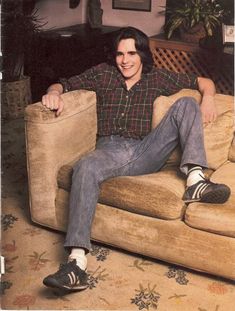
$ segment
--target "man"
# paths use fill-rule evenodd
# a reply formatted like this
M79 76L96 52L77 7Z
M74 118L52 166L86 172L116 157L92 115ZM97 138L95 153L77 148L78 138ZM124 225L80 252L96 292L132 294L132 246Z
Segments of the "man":
M138 29L129 27L121 29L114 44L115 55L110 64L101 64L67 80L62 80L58 83L51 85L42 100L42 104L49 109L55 110L58 117L63 110L64 105L60 95L64 92L77 89L84 89L96 91L97 97L97 108L98 128L96 149L81 159L74 165L70 198L68 229L64 246L70 253L67 263L61 266L57 272L46 277L43 282L46 286L66 289L70 291L80 290L87 287L87 276L86 271L87 263L86 254L90 249L90 234L92 222L99 194L100 184L105 180L114 176L147 174L160 170L175 147L179 143L182 150L180 169L187 177L187 185L183 198L186 203L197 201L212 203L224 203L230 195L230 189L225 185L212 183L204 178L203 169L207 167L206 157L204 148L202 122L213 122L216 118L216 110L214 102L215 88L214 83L209 79L157 69L153 66L153 61L149 46L148 37ZM183 97L176 101L156 129L151 130L151 124L154 99L161 95L171 95L183 88L198 89L202 95L200 107L192 97Z

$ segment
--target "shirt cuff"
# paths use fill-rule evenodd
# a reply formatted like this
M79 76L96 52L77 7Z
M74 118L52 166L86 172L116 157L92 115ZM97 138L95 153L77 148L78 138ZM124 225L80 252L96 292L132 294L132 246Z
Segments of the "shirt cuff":
M194 78L193 89L199 90L198 80L198 76L195 76Z
M71 87L67 79L63 78L60 78L58 82L62 85L63 89L63 93L66 93L70 91L71 89Z

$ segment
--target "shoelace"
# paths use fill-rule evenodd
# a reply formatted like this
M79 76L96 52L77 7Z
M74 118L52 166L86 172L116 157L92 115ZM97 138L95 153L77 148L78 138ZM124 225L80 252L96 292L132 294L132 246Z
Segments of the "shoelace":
M73 261L72 261L70 262L69 262L65 264L60 264L59 269L55 274L56 276L65 275L71 272L71 271L75 272L75 267Z
M200 176L201 178L202 176L203 181L201 181L209 184L217 184L212 182L208 179L207 179L203 176L199 174Z

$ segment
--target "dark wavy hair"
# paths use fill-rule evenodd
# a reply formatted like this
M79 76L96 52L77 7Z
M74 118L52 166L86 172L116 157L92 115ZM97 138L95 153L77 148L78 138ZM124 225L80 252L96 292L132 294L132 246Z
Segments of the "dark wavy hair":
M135 47L139 56L140 56L143 66L143 73L149 73L153 66L153 61L152 54L149 47L149 40L146 34L138 29L133 27L126 27L120 29L116 37L113 42L113 46L109 57L109 61L112 65L116 65L115 58L116 58L116 54L119 42L124 39L134 39L135 43Z

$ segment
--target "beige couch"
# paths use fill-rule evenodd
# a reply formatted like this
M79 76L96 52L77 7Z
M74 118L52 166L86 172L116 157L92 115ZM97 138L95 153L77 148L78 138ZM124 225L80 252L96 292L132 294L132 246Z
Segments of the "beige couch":
M177 150L172 154L166 166L159 172L147 175L132 177L119 177L108 180L102 184L101 191L92 228L92 239L127 250L193 269L235 280L235 146L232 142L234 126L233 105L233 96L217 94L216 100L219 116L216 122L208 125L204 128L205 138L205 144L209 166L207 172L213 182L223 182L230 186L232 193L230 199L224 204L219 205L213 204L193 203L186 206L181 199L185 188L185 180L178 173L177 166L179 162L180 154ZM27 152L28 175L31 215L33 222L66 232L68 208L68 202L71 180L72 164L84 154L94 149L96 138L96 98L93 92L81 90L64 94L65 108L60 117L55 117L55 113L47 110L39 103L28 106L25 115ZM194 96L199 102L200 96L197 91L184 90L170 97L159 97L155 102L154 107L153 126L157 125L171 104L180 96Z

